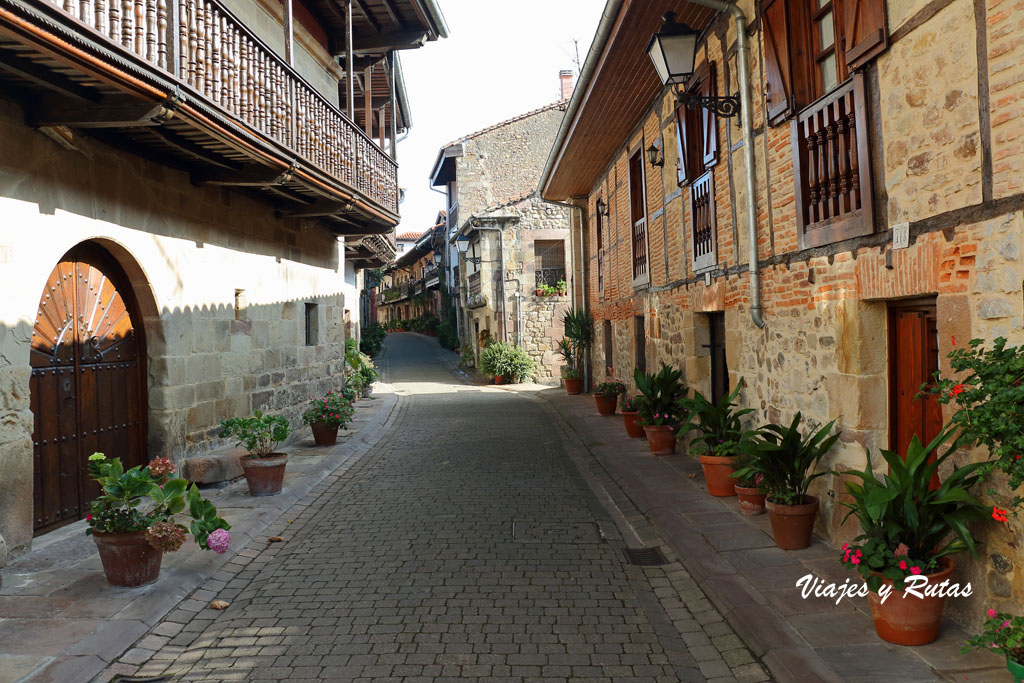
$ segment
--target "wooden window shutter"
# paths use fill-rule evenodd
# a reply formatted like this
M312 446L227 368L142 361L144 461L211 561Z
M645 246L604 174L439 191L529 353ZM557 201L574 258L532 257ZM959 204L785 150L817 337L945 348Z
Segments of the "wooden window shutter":
M680 185L685 184L691 178L688 174L692 172L690 168L691 164L689 158L691 155L687 125L686 106L679 106L676 110L677 136L677 183Z
M848 68L852 71L860 68L886 49L888 45L887 13L885 0L845 0L844 5L844 23L845 55Z
M786 0L763 0L761 4L761 17L765 56L765 85L768 108L768 117L771 123L775 124L787 118L793 111L793 84L789 40L789 26L787 4Z
M706 108L701 108L700 111L702 128L701 135L703 145L702 154L703 167L708 168L716 164L718 159L717 124L717 118L711 110ZM699 92L702 96L713 97L717 93L715 64L711 61L705 78L699 86Z

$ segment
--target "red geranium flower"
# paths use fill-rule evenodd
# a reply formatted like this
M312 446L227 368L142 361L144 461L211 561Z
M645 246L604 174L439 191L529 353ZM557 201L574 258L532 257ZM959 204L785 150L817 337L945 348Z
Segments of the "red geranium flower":
M1004 509L1000 509L994 505L992 515L993 519L1000 522L1007 522L1007 516L1008 510Z
M952 390L949 392L949 396L953 397L958 395L962 393L966 390L967 386L961 383L954 386Z

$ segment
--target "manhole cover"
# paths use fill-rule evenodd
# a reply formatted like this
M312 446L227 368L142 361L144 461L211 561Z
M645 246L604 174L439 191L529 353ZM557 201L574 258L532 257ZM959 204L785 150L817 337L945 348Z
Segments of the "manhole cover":
M668 564L668 561L663 554L660 547L655 547L646 548L625 548L623 551L629 564L647 566L654 566Z
M591 522L577 523L533 523L513 522L513 538L516 542L525 543L569 544L600 543L601 539L596 524Z

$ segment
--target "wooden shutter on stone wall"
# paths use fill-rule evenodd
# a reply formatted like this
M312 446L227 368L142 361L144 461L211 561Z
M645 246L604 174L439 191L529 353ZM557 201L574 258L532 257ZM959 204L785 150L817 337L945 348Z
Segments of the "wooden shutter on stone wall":
M709 108L701 108L699 112L702 126L701 130L702 146L702 159L705 169L712 167L717 163L718 157L717 125L717 117ZM715 66L714 62L710 62L705 76L698 86L698 91L701 96L710 97L715 96L717 91Z
M845 55L848 68L852 71L860 68L888 47L888 36L886 4L885 0L845 0L844 5L843 28L845 43Z
M789 30L788 13L786 0L763 0L761 4L761 18L765 57L765 86L770 124L775 124L786 119L793 111L792 87L793 83L789 41Z

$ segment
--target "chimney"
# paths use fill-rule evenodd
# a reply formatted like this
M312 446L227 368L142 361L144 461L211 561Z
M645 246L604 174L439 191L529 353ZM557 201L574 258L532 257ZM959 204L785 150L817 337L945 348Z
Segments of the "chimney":
M574 88L574 75L572 70L562 70L559 72L561 100L567 100L571 98Z

